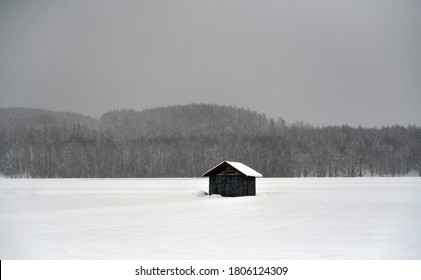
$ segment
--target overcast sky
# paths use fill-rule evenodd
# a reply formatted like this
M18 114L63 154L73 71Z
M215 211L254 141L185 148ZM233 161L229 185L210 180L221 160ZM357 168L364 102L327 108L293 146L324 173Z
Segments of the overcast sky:
M121 108L141 109L176 104L199 103L214 103L249 108L275 118L281 116L288 122L302 121L317 125L342 124L373 126L400 124L421 124L421 0L338 0L334 1L266 0L198 0L182 1L138 0L127 1L91 0L0 0L0 107L31 107L63 111L72 111L96 117L108 111Z

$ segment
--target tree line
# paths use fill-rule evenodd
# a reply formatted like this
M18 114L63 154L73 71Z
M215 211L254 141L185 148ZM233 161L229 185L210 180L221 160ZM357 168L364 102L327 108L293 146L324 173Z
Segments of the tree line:
M343 126L316 127L300 123L288 124L281 118L276 121L254 111L234 107L200 104L180 105L140 111L122 110L106 113L98 120L70 113L61 113L30 109L0 109L0 116L5 116L0 123L0 171L12 177L54 178L137 177L197 177L223 160L240 161L259 171L266 177L345 177L368 176L421 176L421 128L414 126L396 126L377 128L370 128Z

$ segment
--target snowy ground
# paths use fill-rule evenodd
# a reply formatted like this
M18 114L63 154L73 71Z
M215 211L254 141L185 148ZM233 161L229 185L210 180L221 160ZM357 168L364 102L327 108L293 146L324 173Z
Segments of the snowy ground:
M207 179L107 179L0 179L0 259L421 259L421 178L384 178L280 179L263 178L257 180L258 195L254 197L228 198L196 196L192 194L202 190L207 191Z

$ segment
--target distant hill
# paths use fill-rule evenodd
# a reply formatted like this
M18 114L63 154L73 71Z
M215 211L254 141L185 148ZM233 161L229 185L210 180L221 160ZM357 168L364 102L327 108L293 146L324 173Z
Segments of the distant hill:
M140 111L128 110L117 110L105 113L98 119L70 112L58 112L38 109L22 108L0 108L0 128L23 127L35 129L41 129L45 127L82 125L88 128L105 131L109 129L115 137L122 139L135 139L141 137L147 138L166 137L206 136L218 134L258 135L269 132L273 123L264 115L251 110L227 106L200 104L185 105L162 107Z
M192 104L185 105L162 107L140 111L128 110L121 110L109 112L101 116L100 121L102 129L111 129L114 135L125 138L135 138L142 137L151 138L163 136L179 137L213 135L224 133L233 133L241 135L255 135L264 134L270 131L271 127L271 121L264 115L251 110L238 108L230 106L224 106L204 104Z
M79 114L68 112L58 112L38 109L26 108L0 108L0 128L24 127L28 128L43 129L44 127L59 126L65 125L69 126L76 125L84 125L91 129L99 127L99 121L93 118Z

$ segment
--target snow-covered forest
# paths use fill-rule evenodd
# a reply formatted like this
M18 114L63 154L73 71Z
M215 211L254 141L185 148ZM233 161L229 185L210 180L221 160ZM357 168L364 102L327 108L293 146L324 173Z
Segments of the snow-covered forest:
M189 105L164 107L140 111L122 110L109 112L96 119L72 113L53 112L35 109L12 108L0 109L0 172L13 177L51 178L60 177L196 177L223 160L240 161L257 170L267 177L289 177L388 176L421 175L421 127L395 125L394 127L368 128L344 126L315 127L304 123L287 123L281 118L274 120L254 111L234 107L200 104Z

